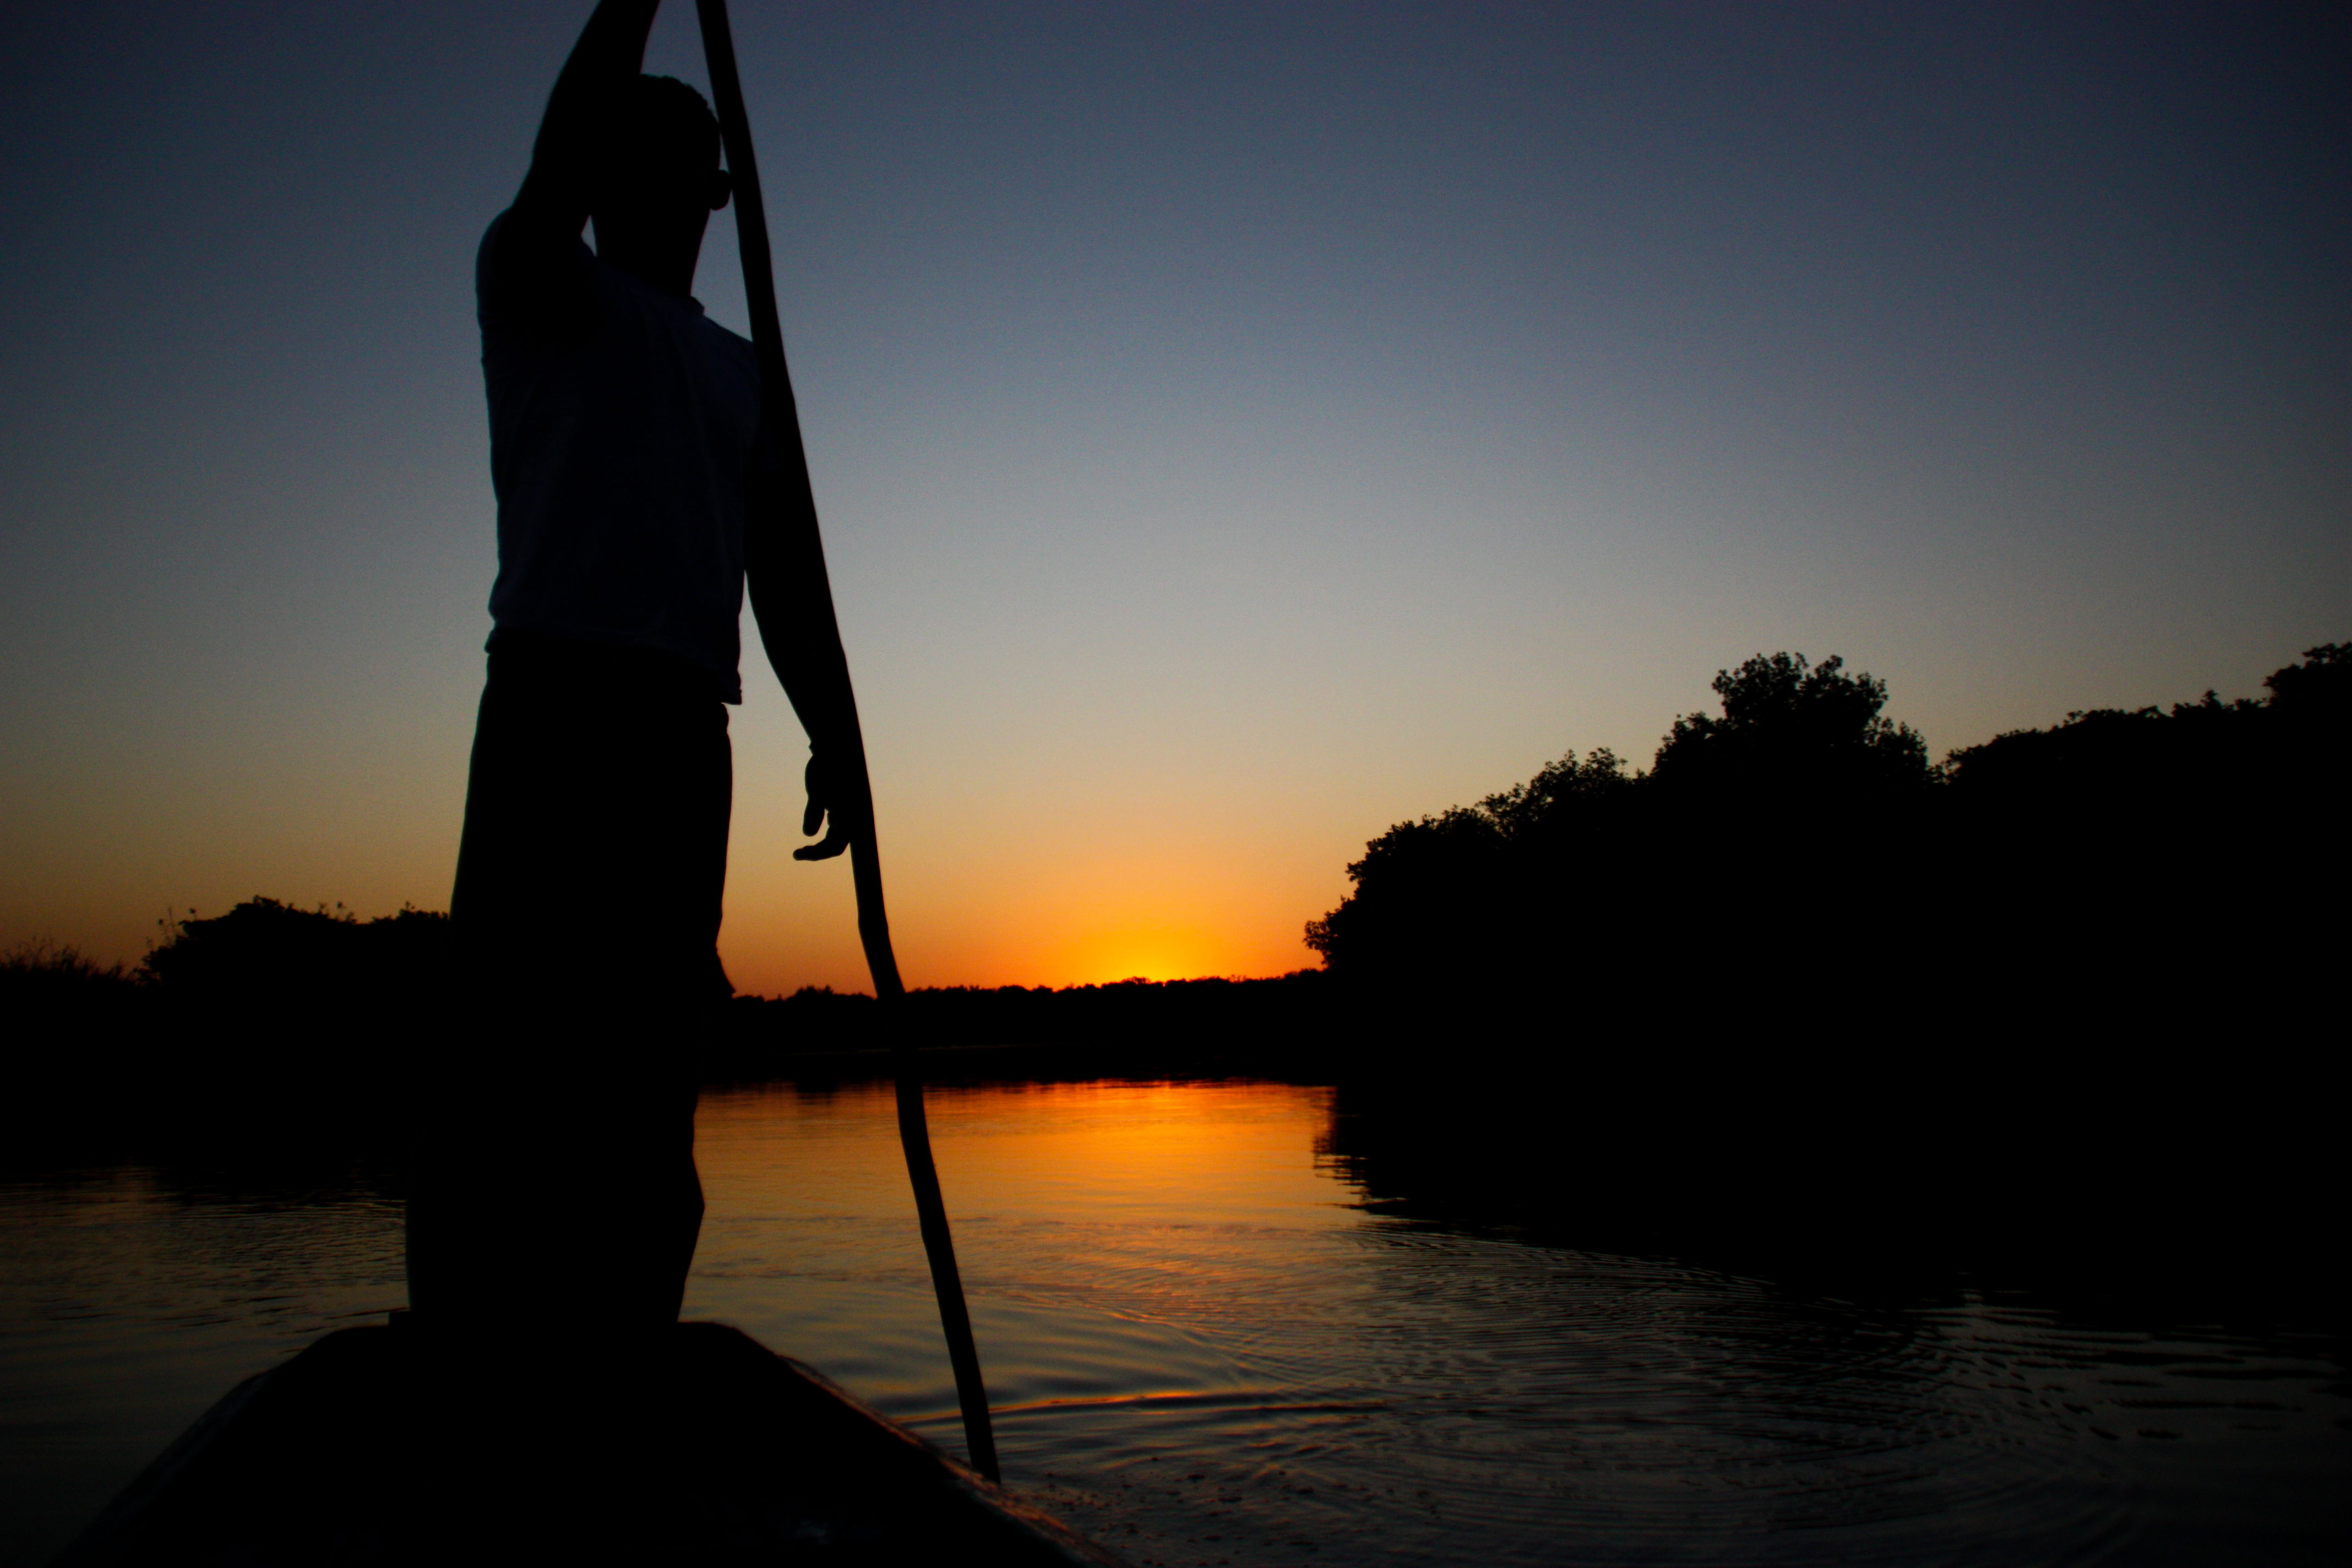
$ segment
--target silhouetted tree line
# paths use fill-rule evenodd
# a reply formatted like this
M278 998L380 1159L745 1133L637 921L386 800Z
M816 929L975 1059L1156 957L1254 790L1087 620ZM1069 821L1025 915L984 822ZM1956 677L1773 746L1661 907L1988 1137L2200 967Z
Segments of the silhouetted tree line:
M412 909L366 921L341 909L304 909L257 896L217 917L173 916L158 922L164 935L138 965L99 965L71 946L36 941L0 957L0 1005L17 1021L89 1026L111 1019L153 1024L166 1013L182 1019L236 1016L260 1026L305 1020L314 1026L341 1026L372 1013L391 1018L430 1008L446 978L451 954L447 915Z
M923 988L908 994L904 1025L924 1047L1031 1046L1079 1053L1067 1065L1099 1062L1106 1070L1130 1070L1147 1056L1159 1062L1261 1067L1310 1045L1328 1014L1325 973L1308 969L1272 979L1207 978L1158 982L1139 978L1062 988L1007 986ZM870 995L805 987L783 999L739 997L713 1062L719 1071L752 1073L781 1051L862 1051L887 1046L884 1011Z
M243 1082L256 1077L381 1077L387 1054L412 1052L448 1037L457 957L446 914L409 909L376 920L256 896L217 917L177 917L163 922L163 939L138 966L99 966L70 948L35 943L0 960L0 1013L17 1026L18 1065L82 1076L130 1068ZM1311 1026L1326 976L1317 970L1273 979L1139 980L1067 987L932 988L909 994L905 1023L923 1046L1029 1046L1090 1049L1105 1062L1139 1051L1213 1057L1234 1047L1276 1047ZM782 1000L741 995L706 1037L680 1043L701 1053L714 1074L755 1077L796 1054L878 1051L888 1044L880 1010L872 996L811 986Z
M1914 1028L1939 1018L2078 1005L2096 1012L2235 1002L2300 986L2341 949L2346 838L2341 795L2352 716L2352 644L2332 644L2269 677L2265 700L2074 712L2053 728L2010 732L1931 764L1924 737L1885 716L1885 682L1797 654L1759 655L1714 679L1722 712L1678 718L1644 773L1606 751L1569 754L1514 789L1389 829L1348 869L1355 890L1307 932L1365 1018L1428 1023L1428 1013L1546 1005L1541 1024L1554 1044L1583 1019L1670 1033L1676 1024L1790 1018L1837 1031Z
M1520 786L1384 832L1349 869L1355 891L1307 931L1327 967L1277 978L921 991L909 999L908 1026L925 1045L1035 1045L1101 1051L1183 1044L1296 1058L1330 1045L1353 1054L1381 1034L1435 1049L1429 1029L1465 1019L1505 1029L1479 1037L1479 1054L1526 1057L1789 1023L1838 1035L1910 1033L1944 1022L1976 1029L2042 1028L2063 1016L2168 1020L2311 1002L2341 959L2347 861L2342 790L2352 718L2352 644L2332 644L2271 675L2264 699L2076 712L2049 729L2012 731L1931 764L1924 737L1885 716L1885 683L1792 653L1759 656L1715 679L1721 710L1676 719L1645 772L1604 751L1565 756ZM446 915L413 910L373 920L257 897L217 917L173 919L142 965L100 967L68 949L34 945L0 960L0 995L18 1074L132 1068L180 1078L337 1072L445 1034L454 954ZM792 1053L870 1049L885 1043L871 998L807 989L782 1001L740 997L707 1047L715 1070L747 1076Z
M1919 735L1885 719L1884 684L1790 655L1758 658L1716 679L1723 710L1678 721L1644 773L1605 753L1567 757L1513 791L1392 829L1369 845L1349 900L1312 926L1351 1046L1324 1153L1364 1186L1376 1211L1603 1251L1669 1256L1860 1299L2021 1288L2095 1322L2122 1301L2151 1320L2341 1322L2344 1266L2326 1244L2341 1205L2341 979L2347 860L2343 788L2352 718L2352 645L2326 645L2269 678L2265 700L2086 711L1929 761Z

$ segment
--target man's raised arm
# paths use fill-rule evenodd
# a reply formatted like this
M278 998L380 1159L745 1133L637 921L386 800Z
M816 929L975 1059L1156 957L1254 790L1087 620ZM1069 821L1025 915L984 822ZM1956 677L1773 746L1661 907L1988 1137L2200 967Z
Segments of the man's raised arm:
M531 164L517 198L501 223L498 243L502 258L526 250L545 256L577 241L589 216L596 174L639 72L659 0L601 0L583 29L552 89L534 146Z

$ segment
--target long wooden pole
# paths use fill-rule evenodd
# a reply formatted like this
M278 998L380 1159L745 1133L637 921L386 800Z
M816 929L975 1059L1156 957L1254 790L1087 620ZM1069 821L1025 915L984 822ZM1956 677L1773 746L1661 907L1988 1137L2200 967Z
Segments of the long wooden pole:
M905 1012L905 991L892 948L874 831L871 784L833 603L778 313L764 210L724 0L696 0L706 58L733 186L744 286L772 440L782 472L783 501L778 518L747 520L747 526L776 527L788 535L778 552L814 576L815 591L806 600L824 619L835 659L846 734L829 740L848 744L851 754L835 775L856 791L856 811L862 826L850 849L860 934L892 1051L899 1129L973 1467L992 1480L1000 1479L988 1403L929 1142L916 1046Z

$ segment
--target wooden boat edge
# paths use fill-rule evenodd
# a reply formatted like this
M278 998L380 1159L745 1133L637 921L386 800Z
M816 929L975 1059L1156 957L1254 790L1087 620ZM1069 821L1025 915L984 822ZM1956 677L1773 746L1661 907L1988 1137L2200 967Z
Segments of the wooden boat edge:
M247 1377L212 1405L154 1458L52 1560L52 1568L100 1568L117 1561L146 1511L180 1475L231 1429L266 1385L288 1362Z
M772 1349L733 1325L700 1321L680 1324L682 1331L721 1333L755 1350L788 1375L895 1444L970 1506L1000 1521L1051 1556L1075 1568L1129 1568L1124 1560L973 1470L971 1467L859 1399L815 1368ZM233 1430L269 1383L303 1353L331 1336L323 1335L277 1365L245 1378L207 1409L157 1456L52 1560L52 1568L110 1568L135 1544L143 1518L181 1476Z
M983 1510L1004 1516L1075 1564L1094 1568L1128 1568L1123 1560L977 1473L968 1465L866 1404L812 1366L769 1348L751 1336L728 1324L696 1322L686 1327L720 1329L738 1335L820 1392L935 1464L950 1484Z

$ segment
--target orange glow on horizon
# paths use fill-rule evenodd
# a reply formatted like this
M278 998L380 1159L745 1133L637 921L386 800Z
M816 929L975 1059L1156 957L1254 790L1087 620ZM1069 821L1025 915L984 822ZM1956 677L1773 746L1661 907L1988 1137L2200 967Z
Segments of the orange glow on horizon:
M1078 835L1016 853L989 852L967 841L908 833L889 887L891 924L901 970L909 986L1069 986L1118 982L1277 975L1318 963L1301 938L1306 920L1337 903L1341 850L1260 843L1139 853L1135 844L1150 841L1150 825L1134 822L1115 834ZM721 948L730 976L742 994L782 995L807 984L866 992L871 984L856 937L856 910L845 868L791 861L790 839L763 817L745 822L730 872Z
M1220 945L1203 932L1175 926L1131 926L1087 931L1047 958L1047 968L1072 975L1069 984L1097 984L1133 978L1158 981L1194 978L1211 971Z

